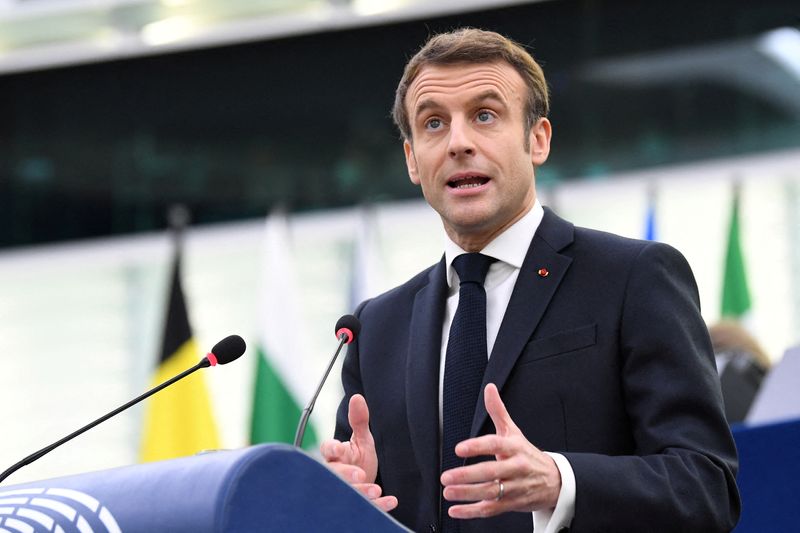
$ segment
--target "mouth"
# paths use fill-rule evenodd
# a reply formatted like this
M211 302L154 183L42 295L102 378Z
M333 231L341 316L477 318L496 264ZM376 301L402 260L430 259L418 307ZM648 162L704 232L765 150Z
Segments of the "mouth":
M475 188L482 186L489 182L490 178L481 174L473 173L460 173L462 174L457 174L451 177L447 182L448 187L461 190Z

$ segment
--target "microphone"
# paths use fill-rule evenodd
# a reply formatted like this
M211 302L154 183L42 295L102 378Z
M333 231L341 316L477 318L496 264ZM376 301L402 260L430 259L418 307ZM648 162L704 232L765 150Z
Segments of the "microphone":
M52 444L26 457L0 474L0 482L19 469L35 461L65 443L154 394L180 380L201 368L227 364L239 358L244 352L246 348L245 342L239 335L230 335L217 343L207 355L193 367L149 390L143 394Z
M205 357L201 360L202 368L210 366L223 365L227 364L241 357L246 349L246 344L242 337L235 335L231 335L219 341Z
M323 386L343 346L352 342L360 332L361 324L358 318L350 314L340 317L335 326L335 333L339 343L337 348L316 390L308 404L304 409L296 431L294 442L295 447L301 447L303 438L310 415Z

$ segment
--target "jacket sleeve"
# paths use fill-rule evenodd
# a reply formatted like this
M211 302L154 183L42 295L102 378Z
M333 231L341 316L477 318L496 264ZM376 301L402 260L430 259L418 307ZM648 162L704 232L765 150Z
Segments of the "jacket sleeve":
M740 500L734 477L738 466L735 446L723 412L720 388L707 329L701 317L697 288L688 263L678 251L664 244L650 243L642 248L630 270L619 327L619 340L623 393L635 443L635 453L629 456L613 456L589 453L564 453L575 473L576 487L575 513L571 531L656 532L719 532L732 530L740 514Z

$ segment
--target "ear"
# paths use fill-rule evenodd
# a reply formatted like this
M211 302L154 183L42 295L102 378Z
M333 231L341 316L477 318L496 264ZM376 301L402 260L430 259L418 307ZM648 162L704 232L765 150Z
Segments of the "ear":
M547 159L549 155L552 132L551 124L548 119L543 117L539 119L532 127L529 135L529 139L531 150L531 161L535 167L542 165Z
M407 168L410 179L411 182L416 185L420 185L420 181L418 173L416 158L415 158L412 144L407 138L403 143L403 145Z

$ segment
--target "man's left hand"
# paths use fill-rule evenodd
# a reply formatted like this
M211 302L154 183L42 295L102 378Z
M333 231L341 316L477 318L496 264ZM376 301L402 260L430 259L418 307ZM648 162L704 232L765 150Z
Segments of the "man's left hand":
M561 475L553 459L528 441L513 421L501 399L497 387L489 383L484 390L485 407L496 428L496 434L477 437L460 442L455 449L457 456L464 458L494 455L496 460L455 468L442 473L441 482L444 487L444 497L451 501L476 502L452 506L449 511L450 517L466 519L492 516L509 511L531 511L553 509L557 502L561 487Z

